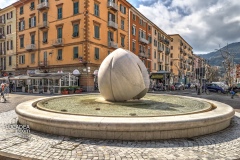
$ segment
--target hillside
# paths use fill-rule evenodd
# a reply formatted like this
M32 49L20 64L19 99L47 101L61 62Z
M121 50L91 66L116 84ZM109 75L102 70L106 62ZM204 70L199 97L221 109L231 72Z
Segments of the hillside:
M224 60L222 56L220 51L214 51L216 52L211 52L207 54L201 54L197 55L199 56L208 60L209 60L209 64L213 66L222 66L222 61ZM221 49L229 52L232 53L230 54L236 53L234 58L234 62L237 64L240 64L240 42L235 42L237 43L232 43L227 46L226 46Z

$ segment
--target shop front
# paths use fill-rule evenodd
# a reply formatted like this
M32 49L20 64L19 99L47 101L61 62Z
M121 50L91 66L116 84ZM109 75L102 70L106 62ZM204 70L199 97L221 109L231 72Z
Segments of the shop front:
M170 72L166 71L157 71L159 72L154 72L150 74L150 78L152 82L152 83L157 84L162 83L164 87L165 86L168 87L170 83Z

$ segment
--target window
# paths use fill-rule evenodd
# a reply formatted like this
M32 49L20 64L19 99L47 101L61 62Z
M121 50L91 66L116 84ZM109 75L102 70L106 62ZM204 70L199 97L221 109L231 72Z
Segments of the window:
M10 48L12 51L13 47L13 40L11 40L10 43Z
M132 51L134 52L136 48L135 49L136 45L134 41L132 43Z
M25 55L20 55L19 58L19 64L25 64Z
M9 64L7 65L11 66L12 64L12 56L9 56L9 62L8 60Z
M121 3L120 5L120 12L123 12L121 13L126 14L126 7L124 7Z
M12 10L11 12L7 13L7 19L11 19L13 15L13 14Z
M94 25L94 37L98 39L100 38L99 26L98 25Z
M7 25L7 34L11 34L11 25Z
M155 30L155 35L157 35L157 30Z
M152 41L152 38L149 34L148 39L148 40L151 45Z
M173 50L173 46L171 46L171 50Z
M58 49L57 61L58 60L62 60L62 49Z
M73 50L73 59L78 58L78 47L74 47Z
M151 30L151 26L148 25L148 30Z
M31 34L31 44L35 44L35 34Z
M72 14L78 14L79 12L79 2L75 2L73 3L73 7L74 13Z
M75 37L78 37L79 35L79 24L73 24L73 35L71 36Z
M43 32L43 43L47 43L48 41L48 32Z
M58 8L57 12L58 10L58 19L62 19L62 6L61 8Z
M154 59L156 59L156 50L154 50Z
M20 48L24 48L24 37L20 37Z
M132 26L132 35L136 35L136 30L135 26Z
M35 54L33 52L31 55L31 63L35 63Z
M125 46L124 41L125 41L125 37L123 36L121 36L121 46L124 47Z
M22 5L20 8L20 15L24 13L24 9Z
M22 19L19 23L19 31L21 31L25 29L25 21L23 20Z
M29 18L29 28L37 26L36 25L36 16Z
M94 3L94 14L95 16L99 16L99 4Z
M58 39L62 38L62 28L60 27L58 28L57 29L57 37Z
M143 25L143 20L141 19L139 19L139 24L142 25Z
M154 70L156 70L156 63L154 63Z
M44 11L43 16L43 22L47 22L47 16L48 16L46 11L45 13Z
M124 30L124 20L121 20L121 29Z
M31 2L30 6L30 10L34 10L34 2Z
M94 56L95 60L99 60L99 48L95 47L95 49Z
M148 48L148 55L150 55L150 48Z
M132 14L132 17L135 22L136 20L136 15L134 14Z

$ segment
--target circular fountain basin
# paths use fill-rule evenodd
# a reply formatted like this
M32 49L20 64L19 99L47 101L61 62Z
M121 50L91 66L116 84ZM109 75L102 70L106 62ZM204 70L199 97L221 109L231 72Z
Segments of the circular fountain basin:
M177 138L188 138L208 134L222 130L229 126L231 119L234 115L234 110L228 105L218 102L204 99L180 96L167 95L147 94L142 100L136 101L138 100L129 101L125 103L121 102L107 102L100 98L100 94L86 94L88 95L68 96L58 96L50 98L43 98L22 103L16 107L16 111L20 123L29 125L31 129L39 131L53 134L77 137L95 138L104 139L137 140L151 140Z

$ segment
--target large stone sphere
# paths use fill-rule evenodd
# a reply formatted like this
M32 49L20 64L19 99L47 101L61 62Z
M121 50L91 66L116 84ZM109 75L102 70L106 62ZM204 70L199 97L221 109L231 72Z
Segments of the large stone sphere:
M106 57L102 63L99 69L98 76L98 84L99 90L104 99L108 101L124 101L132 99L139 99L145 96L148 90L150 82L148 73L146 68L142 61L133 53L127 50L119 48Z

